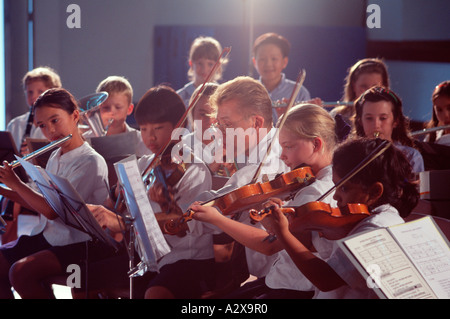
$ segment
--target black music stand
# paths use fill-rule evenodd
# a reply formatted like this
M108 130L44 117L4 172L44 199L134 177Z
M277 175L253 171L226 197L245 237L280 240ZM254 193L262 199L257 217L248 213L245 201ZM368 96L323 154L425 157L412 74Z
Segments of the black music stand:
M7 131L0 131L0 157L1 163L6 160L10 163L16 159L15 155L16 156L20 156L13 138L11 132ZM20 179L24 182L28 182L28 177L23 167L16 167L15 172Z
M34 166L23 159L17 158L25 170L40 190L45 199L65 224L87 234L93 240L99 240L115 251L119 249L120 244L107 234L99 224L92 214L79 194L73 187L67 179L49 173L43 169ZM86 293L88 293L88 241L86 241Z

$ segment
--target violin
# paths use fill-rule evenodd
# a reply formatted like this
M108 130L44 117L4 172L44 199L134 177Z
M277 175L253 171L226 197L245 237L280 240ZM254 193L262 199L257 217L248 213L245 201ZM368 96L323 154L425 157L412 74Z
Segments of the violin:
M315 181L315 177L310 167L301 167L289 172L279 175L272 180L265 182L261 182L245 185L239 188L221 196L200 204L206 206L214 206L225 215L232 215L254 207L262 203L272 197L277 197L283 200L288 200L293 197L298 190L309 185ZM177 220L170 220L164 226L164 230L168 233L173 235L186 230L186 222L192 220L193 210L188 210Z
M281 207L282 213L291 215L290 226L295 232L301 232L307 230L312 230L319 231L326 239L336 240L347 236L354 226L364 219L371 215L367 206L363 204L355 203L348 204L341 208L333 207L326 203L315 201L303 205L298 207ZM258 222L272 213L274 207L272 206L259 211L255 210L250 210L250 217L253 221Z
M299 188L307 186L315 180L313 173L309 167L303 167L278 176L272 181L262 183L256 182L262 170L262 167L268 156L271 150L273 142L279 134L281 128L284 124L286 117L283 117L274 137L270 143L263 159L260 163L250 183L219 197L206 202L200 205L215 206L225 215L233 215L258 205L272 197L276 197L290 199ZM193 212L189 210L185 213L177 220L171 220L164 225L164 231L174 235L180 232L185 232L187 229L186 221L192 220ZM306 71L302 69L299 74L287 107L286 112L292 107L306 77Z

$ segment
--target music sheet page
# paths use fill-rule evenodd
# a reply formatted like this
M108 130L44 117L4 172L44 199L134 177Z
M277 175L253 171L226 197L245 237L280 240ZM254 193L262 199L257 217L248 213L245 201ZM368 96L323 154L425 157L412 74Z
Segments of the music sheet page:
M398 245L387 229L381 228L376 230L360 234L345 240L344 241L345 245L359 262L365 271L369 275L366 280L368 288L379 288L388 299L403 299L412 298L416 299L431 298L436 298L433 292ZM375 291L379 294L378 290Z
M136 158L132 156L115 164L120 183L125 192L126 202L131 214L134 219L134 224L137 235L137 239L142 246L140 250L147 255L142 257L148 257L146 261L154 265L158 259L170 252L170 248L163 235L155 216L153 207L148 198L141 175L138 168Z
M437 296L439 298L450 299L450 249L447 242L436 227L430 216L389 228L406 253L416 266L419 271L426 280Z

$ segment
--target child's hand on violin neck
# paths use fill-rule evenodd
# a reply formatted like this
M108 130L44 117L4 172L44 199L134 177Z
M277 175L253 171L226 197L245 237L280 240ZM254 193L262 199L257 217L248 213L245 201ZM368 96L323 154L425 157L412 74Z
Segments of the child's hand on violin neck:
M199 203L200 202L194 202L190 207L190 208L193 212L194 210L193 219L209 223L213 223L223 216L215 207L204 206Z
M285 213L281 207L281 205L276 204L271 206L271 214L267 215L268 216L261 221L261 222L268 232L274 234L280 234L281 232L289 229L289 223L290 225L288 218L285 214Z

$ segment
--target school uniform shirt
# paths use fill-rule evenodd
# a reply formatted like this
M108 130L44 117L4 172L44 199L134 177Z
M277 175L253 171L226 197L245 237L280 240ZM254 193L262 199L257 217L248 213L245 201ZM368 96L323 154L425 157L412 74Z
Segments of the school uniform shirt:
M223 187L217 191L211 191L204 193L199 196L199 200L203 201L226 194L237 188L241 187L250 183L258 168L258 163L251 163L251 159L257 158L258 160L262 160L270 142L274 137L276 129L271 129L267 135L262 139L258 146L253 149L243 163L236 163L239 169L234 173ZM271 180L275 178L277 174L288 172L290 170L279 157L281 153L281 147L277 139L274 139L271 150L263 166L256 182L261 182L264 180ZM277 253L271 256L267 256L254 250L245 247L246 258L250 274L259 278L263 277L266 275L275 259L277 258ZM251 224L248 210L241 213L238 221L257 228L264 229L261 223Z
M333 246L333 252L327 262L347 284L337 289L327 292L322 292L316 289L315 298L322 299L360 299L377 298L375 292L367 285L366 281L345 255L335 242ZM388 204L384 204L374 209L371 215L360 222L352 229L348 236L375 229L382 227L387 227L404 223L404 221L394 207Z
M192 220L187 223L189 230L184 238L174 235L163 234L171 248L170 252L158 261L158 267L160 268L165 265L174 263L179 260L187 259L196 260L202 260L214 258L213 243L212 235L215 233L215 229L207 224L196 220ZM178 205L184 213L196 199L197 195L207 190L211 189L212 184L210 171L208 167L198 159L189 164L185 172L182 177L175 186L177 190L176 196ZM139 170L142 172L146 169L153 159L154 155L141 157L138 161Z
M279 85L269 93L272 102L280 101L284 99L289 100L293 92L296 82L291 80L287 79L285 73L281 73L281 80ZM302 86L295 100L295 104L304 101L312 100L310 94L306 87ZM278 117L276 112L274 108L273 113L273 120L274 124L278 121ZM260 76L259 80L262 84L262 80Z
M444 134L444 130L439 130L434 133L436 134L435 143L438 144L443 145L450 146L450 134ZM425 142L429 142L430 138L430 135L428 134L424 137L423 141Z
M79 147L61 155L60 147L51 154L45 170L54 175L66 178L87 204L103 204L108 195L108 169L105 161L86 141ZM32 236L42 232L48 243L54 246L61 246L86 241L90 239L89 235L65 224L60 217L50 220L40 214L40 223L32 230Z
M278 257L273 264L266 277L265 282L267 286L273 289L288 289L302 291L310 291L314 290L314 286L300 271L285 250L279 252ZM287 206L301 206L310 202L317 201L318 198L331 189L334 185L332 178L332 167L330 164L316 173L316 180L311 184L299 190L293 199L285 204ZM314 254L323 259L330 257L332 242L318 236L316 232L313 232L313 244L317 251L321 248L322 254ZM335 207L336 203L333 197L333 193L332 193L321 201Z
M25 133L29 115L29 112L14 118L8 124L6 130L7 131L11 132L13 138L16 144L17 150L20 151L21 146L23 137ZM29 138L42 139L48 140L47 139L40 129L33 124L30 134Z
M185 107L188 108L190 100L196 88L193 81L191 81L184 85L183 87L176 91L176 92L182 99L185 104Z
M412 172L415 173L419 173L425 171L423 158L419 151L416 149L408 146L402 145L399 143L395 142L394 144L398 149L402 151L410 163L412 167Z
M436 140L436 144L444 145L446 146L450 146L450 134L441 135L443 134L441 134Z

